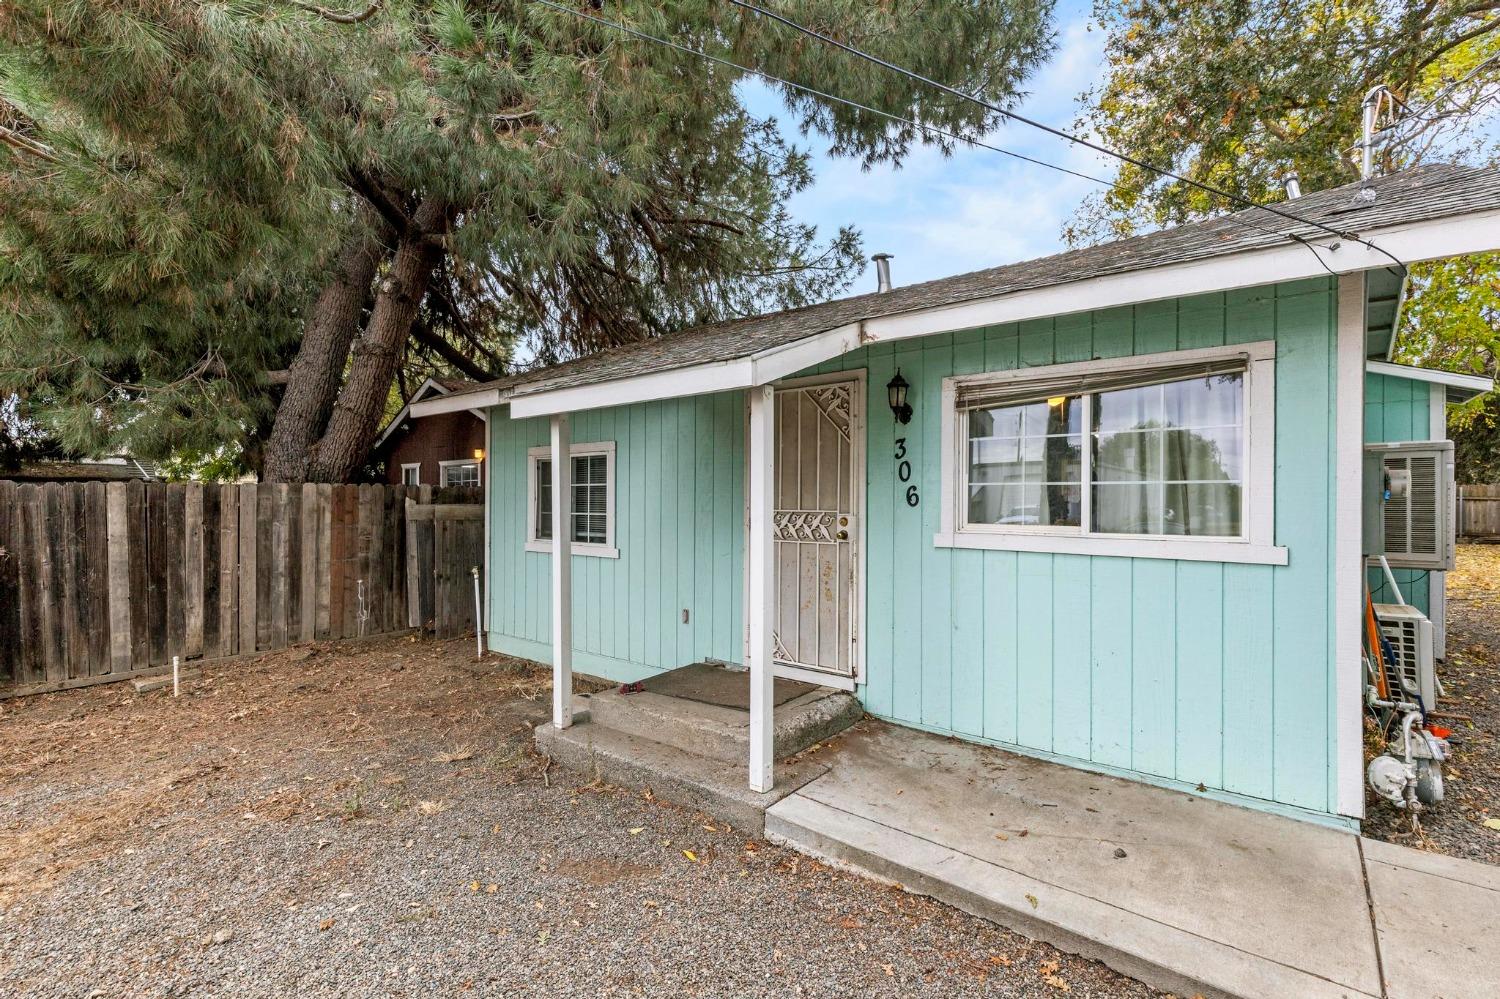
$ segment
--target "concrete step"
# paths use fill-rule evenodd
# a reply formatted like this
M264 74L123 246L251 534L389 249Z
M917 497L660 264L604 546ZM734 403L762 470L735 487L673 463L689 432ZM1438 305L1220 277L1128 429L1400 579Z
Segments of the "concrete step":
M762 795L749 789L747 757L734 764L684 751L680 748L602 725L585 715L571 727L558 731L550 722L535 729L537 749L556 762L584 777L623 787L650 789L657 798L705 813L755 837L763 836L765 809L827 771L826 765L805 761L777 765L775 789Z
M650 692L622 694L616 689L579 697L579 706L589 711L593 723L695 754L742 767L747 764L749 748L749 712ZM782 760L844 730L862 717L863 708L852 694L820 687L775 708L774 757Z

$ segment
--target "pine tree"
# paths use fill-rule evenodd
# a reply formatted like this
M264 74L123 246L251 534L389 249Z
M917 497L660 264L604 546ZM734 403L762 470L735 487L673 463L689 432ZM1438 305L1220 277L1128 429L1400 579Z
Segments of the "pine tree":
M825 238L789 215L786 201L810 182L808 157L775 121L759 120L741 102L740 73L530 0L379 0L357 12L254 0L10 0L0 12L0 392L15 392L73 448L127 447L144 456L216 449L234 439L269 481L345 481L359 470L398 372L415 359L480 377L503 372L516 345L548 361L764 308L796 306L843 290L860 261L858 233L848 228ZM1049 49L1050 3L800 1L780 9L888 58L1004 103ZM713 0L594 0L576 8L951 130L988 130L997 118ZM889 120L787 91L796 124L863 162L898 161L922 135Z

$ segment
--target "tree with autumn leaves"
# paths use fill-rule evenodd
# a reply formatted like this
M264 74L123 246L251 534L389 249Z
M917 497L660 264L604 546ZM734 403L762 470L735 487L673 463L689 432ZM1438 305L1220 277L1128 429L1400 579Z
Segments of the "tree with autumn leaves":
M1233 0L1221 3L1184 3L1177 0L1098 0L1093 13L1106 35L1107 77L1090 95L1082 124L1095 130L1104 143L1139 160L1259 203L1281 201L1286 176L1296 173L1304 190L1324 189L1358 180L1362 103L1373 87L1386 87L1374 164L1381 174L1436 160L1494 163L1500 156L1500 0ZM1486 254L1415 266L1397 344L1397 359L1471 373L1500 375L1500 254ZM1091 242L1199 218L1233 207L1224 199L1132 164L1121 164L1114 178L1116 186L1085 201L1065 234L1074 242ZM1463 474L1475 481L1500 481L1500 402L1487 396L1450 414Z

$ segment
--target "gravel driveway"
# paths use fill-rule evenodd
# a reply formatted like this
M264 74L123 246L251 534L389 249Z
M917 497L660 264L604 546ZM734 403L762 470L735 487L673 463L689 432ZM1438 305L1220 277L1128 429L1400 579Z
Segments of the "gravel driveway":
M842 873L637 794L577 783L530 754L530 727L546 716L546 676L519 662L473 663L466 644L403 639L287 652L214 668L178 700L117 685L0 704L0 994L23 996L131 996L751 995L1151 996L1141 984L933 902Z
M1500 545L1467 545L1459 548L1456 571L1448 575L1448 661L1438 666L1446 694L1438 709L1467 717L1434 719L1452 730L1453 759L1445 767L1445 801L1439 806L1420 814L1420 832L1413 834L1404 814L1367 794L1366 835L1399 844L1468 859L1500 864L1500 829L1486 826L1486 821L1500 822Z

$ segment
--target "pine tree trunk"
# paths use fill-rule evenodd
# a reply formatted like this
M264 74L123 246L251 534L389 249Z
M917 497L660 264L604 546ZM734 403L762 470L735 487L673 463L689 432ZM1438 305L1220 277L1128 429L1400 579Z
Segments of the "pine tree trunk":
M293 483L307 481L311 449L321 435L338 392L353 339L359 330L362 311L385 249L379 232L362 228L351 234L335 265L332 281L323 289L312 308L265 446L262 475L263 481Z
M363 465L376 435L403 347L443 251L426 237L443 232L450 214L446 206L434 198L421 203L413 219L415 231L401 236L388 274L381 280L372 314L363 335L355 341L349 372L335 402L326 432L314 447L306 470L309 481L348 482Z

